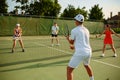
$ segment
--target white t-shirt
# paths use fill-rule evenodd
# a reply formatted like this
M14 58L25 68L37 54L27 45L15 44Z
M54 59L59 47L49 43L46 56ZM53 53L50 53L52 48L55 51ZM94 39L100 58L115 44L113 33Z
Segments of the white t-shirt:
M52 26L52 34L56 34L56 31L60 30L59 29L59 27L58 26L54 27L56 26Z
M77 51L76 55L77 54L86 54L84 53L89 54L91 53L91 48L89 40L89 36L90 36L88 29L86 28L82 25L83 26L78 26L74 28L71 32L71 39L74 40L75 51Z

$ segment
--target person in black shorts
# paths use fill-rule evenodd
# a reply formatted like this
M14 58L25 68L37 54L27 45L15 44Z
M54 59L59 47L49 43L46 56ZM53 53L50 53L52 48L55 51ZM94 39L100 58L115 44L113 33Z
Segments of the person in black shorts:
M51 46L54 46L54 43L53 42L55 38L57 43L56 45L60 45L59 42L58 36L59 28L59 27L55 21L54 25L53 25L51 30L52 30L51 38L52 36L51 42Z

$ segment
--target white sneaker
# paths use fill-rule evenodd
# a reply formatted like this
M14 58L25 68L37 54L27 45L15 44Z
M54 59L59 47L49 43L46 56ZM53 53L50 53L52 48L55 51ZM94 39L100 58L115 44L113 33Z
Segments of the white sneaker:
M55 44L50 45L53 47L54 45Z
M94 80L94 77L90 77L90 80Z
M113 57L117 57L117 56L116 52L113 56Z
M56 44L58 46L61 44Z
M106 54L102 54L101 57L104 57L105 55Z

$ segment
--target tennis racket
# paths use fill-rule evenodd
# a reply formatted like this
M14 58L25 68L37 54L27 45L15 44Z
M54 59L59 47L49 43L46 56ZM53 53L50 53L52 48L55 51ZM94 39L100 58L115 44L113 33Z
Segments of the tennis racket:
M67 24L65 25L67 26L62 27L60 33L66 37L70 35L69 28Z
M13 34L13 39L16 40L20 40L22 38L20 36L14 35Z

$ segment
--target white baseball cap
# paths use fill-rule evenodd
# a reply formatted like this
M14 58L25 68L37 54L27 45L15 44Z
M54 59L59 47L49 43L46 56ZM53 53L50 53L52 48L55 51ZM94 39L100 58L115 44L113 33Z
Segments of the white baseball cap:
M79 14L75 16L74 19L80 22L84 22L84 16L80 14Z
M20 24L16 24L16 26L20 26Z

